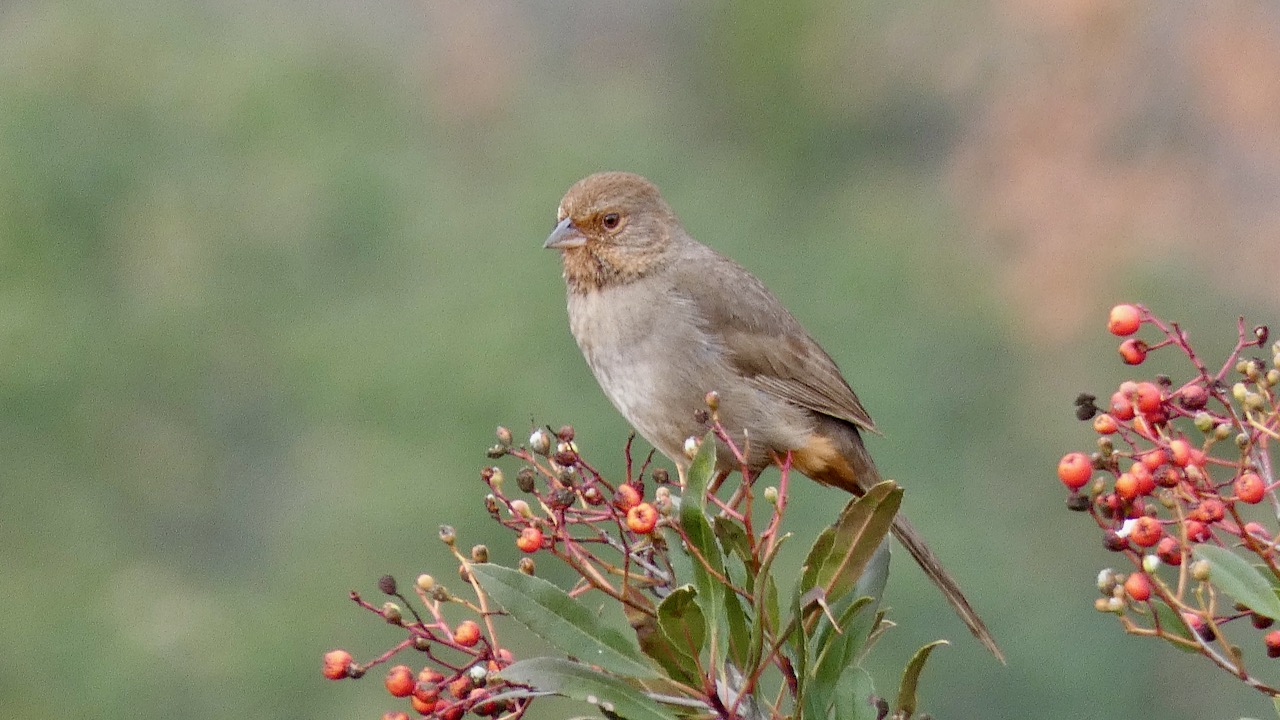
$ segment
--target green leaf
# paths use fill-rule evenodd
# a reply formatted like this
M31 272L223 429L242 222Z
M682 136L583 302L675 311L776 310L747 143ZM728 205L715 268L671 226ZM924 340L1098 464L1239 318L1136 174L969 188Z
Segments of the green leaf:
M493 564L476 564L471 566L472 573L483 589L513 617L534 633L567 654L620 675L642 678L659 677L658 673L635 646L619 631L604 624L582 604L548 581Z
M882 541L877 548L859 578L852 593L852 597L872 597L877 605L883 595L887 582L890 567L891 553L889 544Z
M837 720L877 720L877 709L871 704L870 699L874 692L874 684L870 675L866 670L858 666L848 666L837 681L833 717Z
M546 657L519 661L502 670L499 675L506 681L531 685L538 690L554 693L596 705L606 713L630 720L675 720L676 716L641 691L616 678L593 669L584 664L563 659Z
M1273 706L1276 711L1278 716L1280 716L1280 697L1274 697L1273 700Z
M690 682L698 677L698 663L706 638L705 616L696 600L696 592L692 586L687 585L676 589L661 602L658 608L658 624L665 638L686 657L692 669Z
M1192 642L1196 642L1191 630L1187 626L1178 612L1162 602L1152 602L1156 617L1160 627L1164 632L1173 634ZM1200 654L1197 649L1177 643L1171 643L1174 647L1185 652L1193 654Z
M686 483L683 499L692 498L700 508L705 508L707 504L706 490L715 471L716 461L716 443L714 433L709 431L702 439L700 446L686 473Z
M798 591L802 594L814 587L822 588L828 602L834 602L853 587L889 530L902 500L902 489L891 481L884 481L870 488L865 496L849 501L832 529L832 534L828 540L824 531L810 551Z
M818 683L828 687L833 686L844 668L850 664L850 659L856 655L871 629L875 617L872 598L864 596L847 602L847 606L839 609L838 628L833 628L825 615L811 641L811 647L815 656L812 674Z
M658 624L657 610L647 598L629 586L628 598L633 602L641 602L654 610L652 614L636 609L629 603L624 606L624 612L636 635L640 648L646 655L655 660L668 676L677 681L696 685L698 681L698 668L696 660L667 637Z
M1280 601L1277 597L1270 582L1255 568L1244 559L1227 549L1210 545L1197 545L1193 551L1196 557L1207 561L1210 566L1210 582L1233 597L1257 614L1274 619L1280 619Z
M897 711L909 718L915 711L917 704L917 689L919 677L928 658L933 650L939 646L950 644L945 640L938 640L921 647L911 659L904 670L897 700Z
M728 577L721 549L704 511L707 502L706 489L715 468L716 447L714 435L709 432L703 439L699 451L686 474L686 486L680 507L680 524L691 549L702 557L706 565L694 558L693 564L693 579L711 641L710 665L718 668L726 652L739 667L743 667L750 642L745 615L737 594L725 586L724 578Z

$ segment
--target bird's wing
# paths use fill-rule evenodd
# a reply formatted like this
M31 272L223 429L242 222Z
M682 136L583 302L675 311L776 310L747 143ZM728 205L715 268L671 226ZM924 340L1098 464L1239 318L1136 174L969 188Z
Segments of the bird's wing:
M840 372L836 364L771 292L754 276L731 260L706 249L713 257L699 257L690 262L678 263L676 288L688 297L713 334L721 338L729 361L740 375L765 392L807 409L849 422L867 431L878 432L871 418Z

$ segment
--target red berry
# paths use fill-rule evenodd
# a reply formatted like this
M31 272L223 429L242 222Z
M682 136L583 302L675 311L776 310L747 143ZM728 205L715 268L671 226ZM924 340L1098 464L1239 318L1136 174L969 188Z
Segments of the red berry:
M1109 312L1108 329L1112 334L1119 336L1127 336L1137 332L1141 324L1142 314L1138 307L1127 304L1115 305Z
M1182 389L1178 394L1180 404L1185 408L1191 410L1198 410L1203 408L1207 405L1208 397L1207 391L1201 385L1192 385Z
M453 697L460 700L466 698L473 687L471 679L464 675L455 679L448 684L448 691Z
M516 545L522 552L529 553L534 553L542 548L544 538L543 534L539 528L530 526L522 529L516 541Z
M482 716L493 715L495 710L500 706L488 699L491 695L488 691L482 688L476 688L470 691L467 700L471 705L471 709L474 714Z
M1186 523L1187 536L1190 541L1195 542L1205 542L1212 536L1206 524L1200 521L1194 520L1188 520Z
M438 700L422 700L415 695L411 699L411 704L414 710L421 715L426 716L434 714Z
M1075 452L1066 455L1060 460L1057 471L1061 482L1073 491L1083 487L1089 480L1092 474L1092 463L1089 457L1083 453Z
M1138 411L1145 414L1149 414L1157 412L1161 407L1163 398L1159 387L1153 383L1144 381L1137 384L1134 394L1135 400L1135 406Z
M1235 480L1234 484L1234 488L1237 498L1242 501L1249 504L1256 504L1262 500L1265 492L1265 484L1259 476L1255 473L1250 472L1242 475Z
M619 510L628 511L640 503L642 499L642 495L635 486L628 484L622 484L618 489L614 498L614 504Z
M1120 475L1115 482L1115 494L1123 500L1131 500L1138 496L1138 481L1132 474L1127 472Z
M1115 418L1108 414L1104 413L1096 416L1093 421L1093 429L1100 434L1107 435L1117 432L1118 428L1118 424Z
M464 647L471 647L477 644L480 638L481 633L478 624L470 620L465 620L456 627L453 638L455 643Z
M419 673L417 677L418 682L430 685L436 685L444 679L443 675L430 667L424 667Z
M1200 615L1187 611L1181 612L1181 618L1191 631L1203 638L1208 639L1212 639L1212 629L1207 626L1204 620Z
M1110 403L1110 414L1120 421L1127 421L1133 419L1135 412L1132 402L1127 395L1120 390L1112 395Z
M393 697L406 697L414 692L416 681L412 671L407 665L396 665L389 670L384 682L387 689Z
M1155 490L1156 484L1154 477L1150 470L1143 463L1134 463L1128 471L1137 481L1137 490L1139 495L1148 495Z
M1215 498L1209 498L1202 501L1196 510L1204 514L1202 520L1210 524L1221 521L1225 516L1225 506L1221 501ZM1195 512L1193 510L1193 517Z
M323 668L322 670L324 677L334 680L342 679L348 676L349 670L352 664L352 656L344 650L333 650L323 655Z
M1137 572L1129 574L1124 583L1125 593L1136 602L1144 602L1149 599L1152 591L1150 582L1145 573Z
M1177 540L1173 537L1165 536L1158 541L1156 548L1156 553L1160 560L1164 563L1171 566L1180 566L1182 562L1182 555L1181 548Z
M1137 546L1144 547L1152 547L1162 540L1163 529L1159 521L1152 517L1144 516L1136 519L1133 524L1130 531L1130 537Z
M1280 657L1280 630L1268 632L1264 638L1264 642L1268 657L1273 658Z
M465 709L461 703L451 704L444 700L439 700L436 704L434 711L437 716L442 720L459 720L464 716Z
M629 529L633 532L640 534L650 533L656 525L658 518L658 513L655 507L645 501L627 510L626 522Z
M1125 363L1129 365L1138 365L1145 361L1148 351L1146 343L1139 339L1135 338L1128 338L1119 345L1118 351Z
M1191 461L1191 445L1185 440L1180 438L1172 440L1169 444L1169 448L1172 462L1179 467L1185 467Z
M418 681L414 686L412 693L413 697L422 702L429 707L434 704L439 695L439 686L433 682L429 683L428 682Z
M1179 468L1169 465L1165 465L1157 469L1154 474L1154 479L1157 485L1168 488L1177 487L1185 478L1185 474Z
M408 714L402 711L390 711L382 714L381 720L409 720Z
M1156 449L1145 454L1141 457L1141 461L1149 470L1154 471L1167 462L1167 456L1164 451L1160 449Z

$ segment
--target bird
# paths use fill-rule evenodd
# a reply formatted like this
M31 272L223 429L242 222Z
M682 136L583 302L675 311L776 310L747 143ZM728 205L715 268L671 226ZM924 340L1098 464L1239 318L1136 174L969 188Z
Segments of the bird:
M543 247L560 251L570 330L601 389L634 429L684 473L690 461L685 451L687 439L706 433L707 393L718 393L717 418L744 455L751 478L790 453L791 467L820 484L860 496L882 478L862 439L863 432L877 432L876 426L832 358L758 278L742 266L691 237L654 183L631 172L609 171L591 174L571 185L558 206L556 224ZM899 513L892 522L892 533L939 589L971 632L1003 663L1005 658L995 640L958 585L915 528ZM729 452L716 453L719 478L740 467Z

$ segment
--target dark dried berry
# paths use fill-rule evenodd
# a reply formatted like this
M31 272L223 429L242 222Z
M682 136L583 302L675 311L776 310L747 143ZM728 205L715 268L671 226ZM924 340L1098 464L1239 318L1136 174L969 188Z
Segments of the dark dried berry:
M578 455L571 450L557 451L550 459L555 463L563 467L572 467L578 462Z
M1103 540L1104 546L1107 550L1115 552L1123 551L1128 548L1128 541L1113 530L1108 530L1104 535Z
M1077 493L1071 493L1067 498L1066 504L1068 509L1072 511L1079 512L1088 511L1091 502L1087 496Z
M550 493L549 506L554 509L562 509L570 507L576 499L576 494L572 489L566 488L557 488Z
M710 419L710 413L704 409L697 409L694 414L694 418L697 423L701 425L704 425L708 423Z
M389 575L384 575L379 578L378 583L378 587L380 591L388 595L394 595L397 591L397 583L393 576Z
M570 425L563 425L557 432L557 438L562 442L572 442L574 438L575 434L574 428Z
M670 479L668 471L664 468L655 468L652 473L652 478L656 485L664 485L669 483Z
M533 492L535 488L535 484L536 472L531 468L526 466L519 470L516 477L516 482L517 486L522 492L529 493Z

